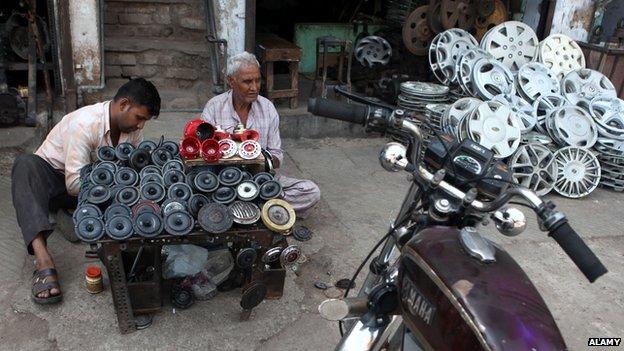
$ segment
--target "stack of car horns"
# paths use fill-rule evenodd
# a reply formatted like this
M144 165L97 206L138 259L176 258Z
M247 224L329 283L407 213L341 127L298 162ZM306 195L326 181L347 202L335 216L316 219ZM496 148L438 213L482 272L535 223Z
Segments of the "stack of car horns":
M228 159L237 156L245 160L256 159L261 155L261 145L258 143L259 135L258 131L245 129L242 124L237 125L232 134L227 133L218 126L214 126L200 119L189 121L184 130L184 135L180 145L180 153L183 158L188 159L197 159L201 157L207 162L211 163L219 161L221 159Z
M269 172L260 172L253 174L242 168L209 163L188 169L180 157L180 150L176 142L166 141L157 144L152 141L144 141L136 147L127 143L121 143L115 148L104 146L97 150L98 161L81 169L81 187L79 195L79 205L73 216L76 234L83 242L94 243L105 235L114 240L125 240L135 235L147 238L153 238L164 233L181 236L194 232L197 223L199 227L209 233L222 233L234 226L252 226L260 220L271 230L284 233L289 232L295 221L295 214L291 205L281 199L282 187Z

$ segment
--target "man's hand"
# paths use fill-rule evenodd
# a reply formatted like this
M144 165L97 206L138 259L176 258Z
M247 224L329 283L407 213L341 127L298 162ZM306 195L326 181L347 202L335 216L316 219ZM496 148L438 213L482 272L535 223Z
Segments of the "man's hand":
M273 167L274 169L278 169L280 166L280 161L277 157L273 157L272 159Z

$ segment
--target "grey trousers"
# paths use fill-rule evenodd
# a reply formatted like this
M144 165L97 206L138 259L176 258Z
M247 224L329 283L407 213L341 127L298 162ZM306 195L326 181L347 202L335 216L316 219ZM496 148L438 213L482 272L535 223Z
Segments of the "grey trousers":
M292 205L297 217L304 219L308 216L311 209L319 202L321 194L319 187L313 182L309 180L302 180L281 175L277 175L276 179L282 186L284 194L283 199Z
M61 208L76 208L77 198L68 194L66 190L64 175L38 156L33 154L20 154L14 162L12 172L12 198L18 223L22 231L24 242L29 253L34 254L31 243L38 234L42 233L46 239L52 232L54 228L49 219L49 214Z

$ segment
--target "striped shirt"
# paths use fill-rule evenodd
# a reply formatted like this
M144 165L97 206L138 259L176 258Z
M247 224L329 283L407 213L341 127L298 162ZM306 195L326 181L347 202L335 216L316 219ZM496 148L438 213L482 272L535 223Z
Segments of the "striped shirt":
M54 168L64 173L66 187L69 194L78 195L80 187L80 169L95 160L97 148L101 146L113 146L110 134L110 117L109 112L110 100L83 107L64 116L60 122L51 130L46 139L35 153L47 162ZM141 129L128 134L121 132L119 143L128 142L136 146L142 141L143 137Z
M260 134L259 142L261 146L269 151L273 157L277 158L282 165L283 157L283 152L281 148L281 140L279 132L279 116L276 109L271 101L259 95L257 100L252 103L245 128L255 130ZM215 126L219 126L228 133L232 132L236 125L241 123L241 120L234 108L232 100L232 89L209 100L202 113L202 119L210 123Z

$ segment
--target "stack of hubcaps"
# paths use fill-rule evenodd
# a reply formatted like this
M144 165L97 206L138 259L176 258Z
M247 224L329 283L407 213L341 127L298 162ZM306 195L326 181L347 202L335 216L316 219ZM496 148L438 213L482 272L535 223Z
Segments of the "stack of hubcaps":
M425 111L426 105L433 103L444 103L448 101L449 88L445 86L437 84L411 81L400 83L400 89L401 93L398 97L398 106L405 109L424 113Z
M624 101L618 99L615 87L604 74L586 67L586 60L578 44L563 34L554 34L540 42L532 29L524 23L509 21L494 26L485 33L478 47L470 34L456 28L440 32L433 40L429 48L429 61L431 70L438 81L450 88L453 103L443 108L432 104L424 110L429 126L438 131L451 134L461 140L469 138L494 151L497 158L507 160L515 181L543 195L553 190L564 196L576 198L590 194L598 184L624 192Z

